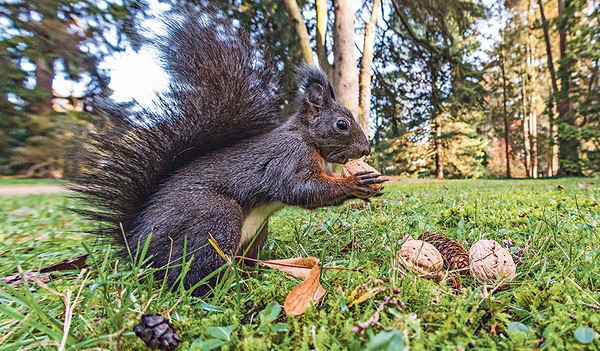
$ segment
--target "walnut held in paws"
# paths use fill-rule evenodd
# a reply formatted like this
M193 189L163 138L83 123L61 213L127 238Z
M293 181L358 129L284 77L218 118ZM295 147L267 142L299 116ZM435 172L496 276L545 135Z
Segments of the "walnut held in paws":
M359 172L373 172L373 174L381 175L375 168L374 168L368 164L360 160L356 159L357 160L352 160L347 162L344 166L342 173L342 177L345 178L349 177ZM367 186L374 189L380 189L382 185L381 183L377 184L368 184Z
M422 275L428 278L436 278L443 267L443 259L440 253L433 245L421 240L414 240L410 239L403 244L397 255L401 265L402 264L417 274Z
M481 282L495 282L499 281L508 282L512 281L516 275L516 267L510 253L496 241L492 240L480 240L473 244L469 252L470 268L470 273Z

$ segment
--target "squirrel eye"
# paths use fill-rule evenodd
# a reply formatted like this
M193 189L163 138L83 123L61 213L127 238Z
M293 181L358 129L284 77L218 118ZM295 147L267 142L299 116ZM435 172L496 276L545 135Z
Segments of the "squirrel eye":
M346 121L342 120L338 120L336 123L337 128L341 130L346 130L348 129L348 125Z

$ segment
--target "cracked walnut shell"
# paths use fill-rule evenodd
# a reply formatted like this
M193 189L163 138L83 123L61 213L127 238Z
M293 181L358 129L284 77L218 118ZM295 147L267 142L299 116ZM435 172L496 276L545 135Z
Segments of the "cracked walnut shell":
M356 159L357 160L351 160L347 162L344 166L342 173L342 177L345 178L349 177L356 173L364 171L370 171L374 174L381 175L375 168L364 162L360 160ZM375 189L381 188L382 184L369 184L368 187Z
M508 250L503 247L497 242L493 240L480 240L473 244L469 252L470 269L470 273L481 282L495 282L500 280L504 282L509 282L513 280L516 275L516 266Z
M406 267L416 273L424 276L428 278L436 278L443 267L443 259L440 253L432 244L419 240L414 240L410 239L403 244L398 252L397 256L400 262Z

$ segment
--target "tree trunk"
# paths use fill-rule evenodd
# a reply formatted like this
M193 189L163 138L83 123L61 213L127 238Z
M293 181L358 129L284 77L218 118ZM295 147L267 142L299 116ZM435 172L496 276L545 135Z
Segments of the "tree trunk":
M561 60L560 61L559 69L561 81L561 85L558 102L559 119L558 134L559 158L560 161L558 173L562 176L572 175L581 177L582 173L579 157L579 146L580 142L576 134L572 132L573 128L577 128L576 115L572 109L571 96L571 75L573 63L573 59L568 57L566 50L569 23L565 13L565 2L558 0L559 24L559 47ZM566 0L566 7L571 7L571 0ZM559 132L563 129L562 133Z
M559 150L557 138L558 131L558 127L556 124L556 99L552 99L553 105L549 120L550 128L550 137L551 143L550 154L550 158L548 166L548 175L552 176L556 174L558 169L558 156ZM546 49L548 67L551 79L551 84L554 95L558 96L558 88L552 55L552 49L549 34L549 25L544 13L544 10L542 0L538 0L538 6L539 6L543 32Z
M36 66L35 72L36 82L35 90L38 92L35 99L31 101L29 107L33 113L42 114L50 112L53 108L53 94L52 83L54 72L44 59L38 59L33 62Z
M298 37L299 38L302 56L304 60L307 64L314 65L312 48L310 42L304 18L297 4L296 0L284 0L285 6L289 15L294 23Z
M530 140L531 178L538 178L538 166L537 143L537 104L536 93L532 86L537 80L537 72L535 68L536 49L533 30L532 26L533 26L535 14L532 5L531 0L529 0L528 14L529 36L529 49L528 72L528 77L530 84L531 89L529 103L529 113L530 115L529 120L530 124L529 129L530 134L529 139Z
M585 101L582 106L590 107L592 103L591 100L594 96L593 92L597 81L598 80L599 68L598 66L592 68L593 70L589 81L588 88L586 95ZM584 109L582 115L583 119L580 125L582 128L588 123L588 119L590 112L588 109Z
M504 132L506 160L506 178L511 178L510 162L509 149L509 136L510 132L509 125L507 109L506 81L505 69L504 54L504 33L502 33L502 40L501 63L501 71L503 83L503 110Z
M435 152L435 167L436 179L443 179L444 175L443 168L443 155L442 132L442 128L441 124L442 120L439 108L440 103L438 98L440 93L437 82L437 77L439 73L439 68L440 62L437 61L435 56L431 55L428 60L428 69L431 75L431 94L430 103L432 107L430 119L432 122L432 130Z
M381 0L374 0L371 14L370 21L365 24L364 43L362 57L360 63L359 88L359 111L357 120L364 133L368 135L370 110L371 88L371 74L374 51L374 47L377 21L381 7Z
M333 29L333 36L334 42L333 46L334 56L334 72L333 76L334 80L333 84L337 100L351 111L356 118L359 112L358 105L358 73L356 61L354 54L354 5L353 1L347 0L333 0L335 19Z
M333 82L332 71L332 67L328 61L328 53L326 43L326 38L328 19L327 0L316 0L315 4L317 20L316 35L316 49L320 67L321 67L331 81Z
M551 131L550 129L551 154L550 153L551 158L549 162L548 175L550 176L554 176L558 174L559 165L559 161L558 157L559 153L558 134L558 127L556 119L557 119L556 114L556 109L553 109L552 116L550 123Z
M554 93L556 94L558 93L558 89L552 53L552 49L549 34L549 25L547 20L545 16L543 7L542 0L538 0L538 3L540 11L543 32L544 40L546 45L547 61L548 66L551 79L552 88Z
M530 133L530 119L529 110L531 109L531 105L529 103L530 98L527 91L527 87L528 79L527 74L524 74L522 80L522 109L523 123L522 121L524 144L524 155L525 153L524 161L526 173L526 177L528 178L532 177L531 166L531 156ZM526 62L527 66L527 72L530 68Z
M435 132L435 137L434 141L435 149L435 163L436 179L444 179L443 164L443 157L442 153L443 151L441 139L442 131L440 116L436 117L434 126Z
M536 108L535 101L530 112L531 113L530 122L531 158L531 175L534 179L538 177L538 164L537 141L537 113Z

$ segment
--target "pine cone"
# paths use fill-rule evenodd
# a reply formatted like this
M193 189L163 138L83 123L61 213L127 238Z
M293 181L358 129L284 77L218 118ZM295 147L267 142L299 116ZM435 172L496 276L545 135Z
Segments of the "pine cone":
M444 259L444 269L455 270L459 270L463 274L468 274L469 270L465 268L469 267L469 255L463 247L458 243L447 238L442 235L426 232L418 238L433 245L441 254Z
M180 340L178 334L169 321L159 314L146 314L141 316L140 324L134 327L134 331L137 336L144 341L149 348L153 350L172 351L178 346Z

